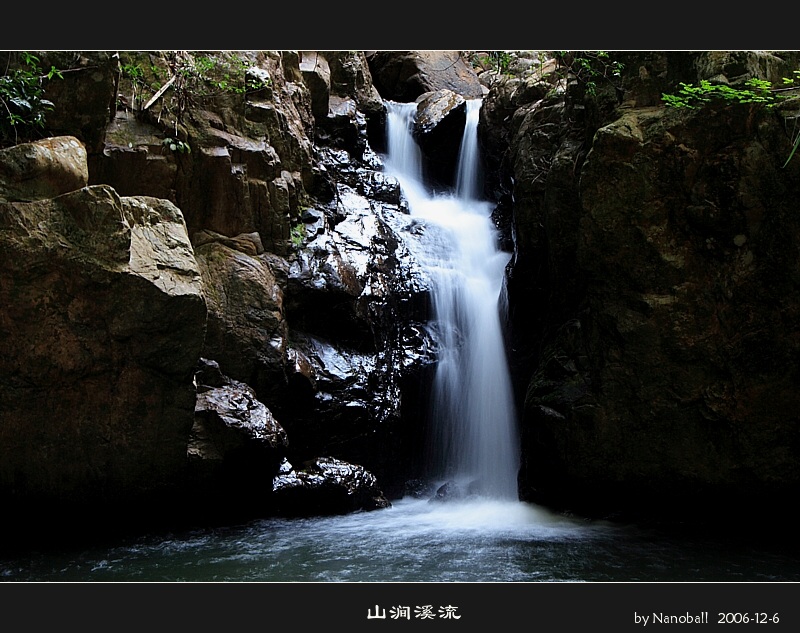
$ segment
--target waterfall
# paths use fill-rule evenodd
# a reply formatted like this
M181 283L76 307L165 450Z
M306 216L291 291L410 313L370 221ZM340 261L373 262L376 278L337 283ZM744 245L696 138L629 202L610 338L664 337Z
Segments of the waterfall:
M432 430L431 449L433 475L443 480L453 480L485 497L517 500L517 473L519 465L519 450L515 411L502 330L501 297L505 267L511 255L498 249L497 231L491 219L492 204L480 198L480 160L477 137L481 99L467 101L467 118L456 168L456 187L453 193L432 195L425 187L419 149L411 134L417 104L387 102L388 116L387 170L398 179L416 228L414 234L424 236L415 253L431 280L432 316L430 327L437 340L439 353L432 393L430 426Z

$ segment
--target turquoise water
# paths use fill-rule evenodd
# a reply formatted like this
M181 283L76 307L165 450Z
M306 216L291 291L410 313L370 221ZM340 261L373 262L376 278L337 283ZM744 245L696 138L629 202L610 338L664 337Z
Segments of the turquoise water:
M800 582L800 552L794 543L757 543L723 534L681 534L557 515L540 507L520 502L495 501L439 504L405 498L389 509L325 518L255 520L231 526L121 538L102 545L22 552L0 559L0 579L9 582L529 582Z

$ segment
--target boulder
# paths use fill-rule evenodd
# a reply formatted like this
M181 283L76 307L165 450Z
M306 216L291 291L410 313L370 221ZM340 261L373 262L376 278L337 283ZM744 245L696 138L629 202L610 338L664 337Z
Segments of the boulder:
M193 376L205 333L206 309L200 275L181 212L168 201L144 197L121 197L109 186L91 186L47 200L0 203L0 344L5 352L0 359L0 408L3 412L0 451L0 496L9 509L17 504L35 512L55 512L68 505L73 513L79 508L100 512L100 504L109 503L108 510L149 497L153 501L180 488L185 473L187 444L194 417L195 390Z
M288 444L286 433L268 409L258 401L252 388L241 382L228 379L223 385L216 387L201 385L198 391L195 409L195 422L189 446L189 454L202 459L228 459L230 454L242 448L247 442L268 450L276 451Z
M288 331L284 313L284 293L275 264L276 257L271 257L264 253L257 232L229 238L208 230L194 234L195 254L202 277L208 309L208 320L205 339L203 343L203 355L218 362L225 374L236 380L250 384L263 399L286 386L283 380Z
M257 505L270 490L269 482L277 473L289 442L286 432L267 407L256 398L255 391L247 385L224 376L215 361L201 359L196 378L198 386L194 424L190 435L187 452L190 468L200 490L194 491L208 497L213 490L224 496L249 497L252 505Z
M417 112L414 122L413 135L419 146L423 157L423 174L440 187L452 188L455 184L455 176L466 120L466 101L464 97L450 90L442 89L419 96Z
M466 62L459 51L369 51L366 56L374 85L383 98L400 102L413 102L422 94L442 89L448 89L467 98L478 98L484 96L484 89L472 67Z
M283 464L281 472L273 480L273 490L279 513L286 516L335 515L358 511L369 511L388 508L391 504L382 493L373 474L360 466L330 457L319 457L304 462L301 469L295 470L288 461Z
M74 136L60 136L0 149L0 201L18 202L48 199L85 187L88 183L87 153L83 144Z

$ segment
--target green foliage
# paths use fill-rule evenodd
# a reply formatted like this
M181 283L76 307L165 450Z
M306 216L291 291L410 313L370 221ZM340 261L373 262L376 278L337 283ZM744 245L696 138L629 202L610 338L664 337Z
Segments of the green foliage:
M128 63L121 66L121 71L123 76L134 81L139 81L144 79L144 71L139 64Z
M251 62L242 54L226 52L209 53L182 51L171 51L151 54L149 63L142 63L140 53L134 53L129 56L122 55L121 75L131 86L133 101L130 105L135 112L141 114L157 104L156 110L158 121L169 121L176 135L188 109L213 99L229 96L245 95L271 86L271 80L264 71L262 77L251 71Z
M290 233L290 240L292 244L295 248L299 248L302 245L306 235L305 225L301 222L292 227Z
M144 93L147 87L147 83L144 70L139 63L126 63L121 66L121 75L131 83L133 94L134 107L137 108L141 107L144 97Z
M484 54L476 54L472 56L471 61L473 67L483 70L492 70L500 74L507 74L513 58L510 52L506 51L490 51Z
M793 70L793 77L783 77L781 83L782 87L776 88L770 81L753 78L747 80L742 88L733 87L727 84L712 83L707 80L701 80L699 85L681 82L677 92L672 94L662 93L662 100L667 106L677 108L699 108L713 101L719 101L742 104L756 104L772 109L800 88L800 70ZM791 152L782 167L786 167L800 146L800 133L795 133Z
M167 149L173 152L182 153L191 153L191 149L189 145L182 141L168 137L162 141L162 146Z
M662 100L668 106L678 108L695 108L700 107L714 100L721 100L729 102L762 104L768 107L773 107L779 102L782 96L772 91L772 86L771 82L754 78L747 81L744 88L735 88L727 84L712 83L707 80L701 80L700 85L696 85L680 82L678 93L670 94L662 93Z
M176 91L185 91L192 100L201 100L221 96L225 94L243 95L271 85L271 79L257 80L247 74L251 64L246 58L236 54L228 56L218 55L212 56L201 54L194 55L180 51L175 55L172 65L174 72L178 77L176 84Z
M610 54L606 51L556 51L556 59L560 66L576 79L584 88L586 94L592 97L596 96L599 82L609 83L616 89L620 89L624 64L611 58Z
M61 71L52 66L46 73L39 67L40 59L31 53L23 51L19 53L20 66L9 70L8 65L4 75L0 76L0 145L14 144L31 140L43 134L45 128L46 114L54 109L54 104L45 98L44 81L55 77L62 78ZM11 62L11 53L7 61Z
M512 59L511 54L506 51L490 51L488 54L489 61L499 73L506 73L508 70Z
M211 57L201 55L194 58L194 66L190 72L195 73L198 79L206 82L207 86L219 93L246 94L271 85L271 79L257 79L247 74L250 67L248 60L240 56L234 56L225 58Z

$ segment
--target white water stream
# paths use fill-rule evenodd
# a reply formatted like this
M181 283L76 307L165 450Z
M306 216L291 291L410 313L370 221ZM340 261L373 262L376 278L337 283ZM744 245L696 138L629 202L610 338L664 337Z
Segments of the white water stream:
M423 187L419 151L407 132L413 104L389 104L391 139L388 167L399 179L415 222L414 250L434 284L434 330L438 332L441 354L432 406L436 429L433 445L440 478L483 482L485 495L462 502L431 503L426 499L402 498L387 509L328 517L254 520L238 525L118 538L84 547L50 548L50 542L0 558L0 582L285 582L289 583L328 582L376 583L394 590L399 582L444 583L459 582L649 582L716 581L800 582L800 553L797 542L724 532L671 533L561 515L518 500L516 482L519 448L501 331L500 295L507 254L498 251L488 203L479 199L480 187L475 129L480 102L471 102L456 194L433 196ZM455 602L468 618L468 602ZM371 605L356 603L360 616ZM493 604L482 604L491 613Z
M427 239L425 248L416 253L432 282L433 321L430 325L438 340L439 356L433 389L431 417L434 475L444 480L455 480L463 490L477 491L481 496L499 499L516 500L519 462L516 416L503 338L501 300L505 267L511 255L498 249L497 231L491 219L492 204L480 198L481 182L477 131L481 100L469 100L467 104L467 118L457 167L455 193L433 194L425 187L420 151L411 134L417 104L388 102L388 138L387 171L397 178L417 224L417 231L435 232L436 239Z

